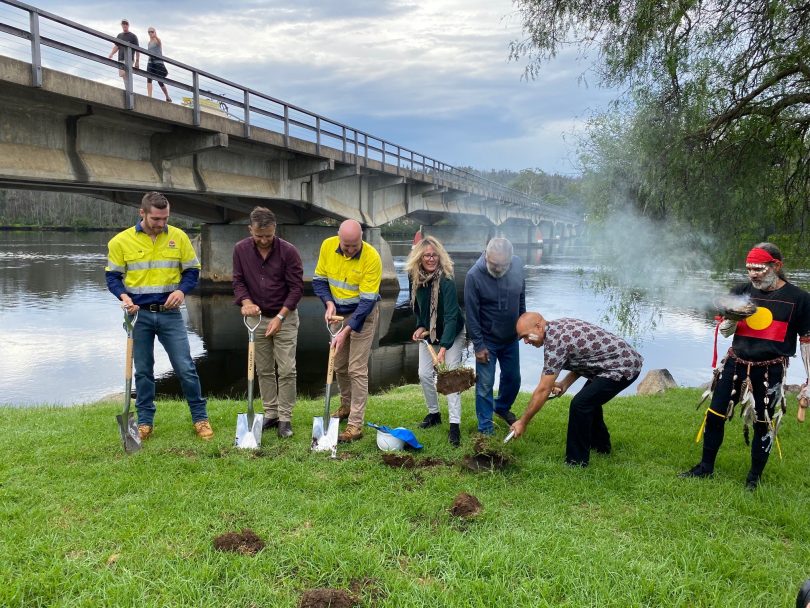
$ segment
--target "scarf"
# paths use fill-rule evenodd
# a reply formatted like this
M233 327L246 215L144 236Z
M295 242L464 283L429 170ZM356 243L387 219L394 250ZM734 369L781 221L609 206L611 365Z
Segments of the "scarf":
M416 278L413 284L412 299L412 303L415 302L416 294L417 289L431 285L429 311L430 317L428 331L429 329L429 339L431 343L437 342L437 332L436 328L437 320L437 313L439 298L439 289L443 272L440 266L433 273L427 273L420 267Z

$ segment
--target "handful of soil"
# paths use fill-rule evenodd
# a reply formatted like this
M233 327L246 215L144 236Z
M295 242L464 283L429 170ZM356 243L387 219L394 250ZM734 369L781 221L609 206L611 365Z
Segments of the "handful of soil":
M453 369L446 369L438 368L437 372L436 391L444 395L462 392L475 385L476 377L473 368L461 367Z

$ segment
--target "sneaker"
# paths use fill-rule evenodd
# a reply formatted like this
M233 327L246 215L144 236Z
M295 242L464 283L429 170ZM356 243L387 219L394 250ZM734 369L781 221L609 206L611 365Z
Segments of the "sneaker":
M287 438L293 436L293 432L290 421L278 421L278 427L277 434L279 438Z
M713 476L713 470L709 469L702 461L687 471L683 472L678 475L678 477L683 478L707 478Z
M138 425L138 429L140 440L144 441L150 437L153 432L153 425L142 424Z
M264 418L262 425L262 429L265 430L278 427L279 425L279 420L276 416L276 418Z
M428 413L421 423L418 424L419 428L425 429L441 424L441 414L437 412L438 413Z
M753 473L749 472L746 479L745 485L745 489L749 491L755 491L759 484L760 480L760 476Z
M517 417L511 410L507 410L501 411L495 410L494 413L507 422L510 426L517 421Z
M338 441L342 443L346 443L354 441L360 439L362 436L362 430L358 427L351 425L347 425L344 431L338 435Z
M214 433L210 424L208 420L200 420L202 421L195 422L193 426L197 435L202 439L209 440L213 437Z
M348 419L351 412L351 407L348 405L342 405L335 413L330 416L333 417L337 417L342 421Z
M449 428L448 439L450 444L455 447L460 447L460 425L457 423L450 423Z

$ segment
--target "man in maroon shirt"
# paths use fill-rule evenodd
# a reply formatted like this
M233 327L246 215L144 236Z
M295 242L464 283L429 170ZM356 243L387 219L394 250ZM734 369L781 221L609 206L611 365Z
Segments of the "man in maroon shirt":
M299 320L296 308L303 295L303 268L300 254L292 244L276 236L276 218L271 210L257 206L250 214L250 236L238 242L233 251L233 285L236 304L240 306L243 317L262 315L262 321L256 331L255 360L264 411L263 429L277 427L278 437L292 437L291 415L296 399L296 351Z

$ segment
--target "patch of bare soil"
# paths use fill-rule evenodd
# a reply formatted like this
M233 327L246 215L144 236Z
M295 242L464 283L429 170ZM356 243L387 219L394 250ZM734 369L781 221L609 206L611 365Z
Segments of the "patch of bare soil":
M427 457L415 461L415 466L419 468L426 468L438 466L442 466L448 464L445 460L438 458L431 457Z
M508 467L511 463L511 458L502 452L496 443L496 439L483 435L476 438L473 445L473 455L464 457L461 462L463 466L472 471L485 471L502 470Z
M405 468L412 469L415 465L415 459L409 455L399 455L392 453L383 453L382 458L385 465L394 468Z
M244 528L241 533L233 532L229 532L216 537L213 542L215 550L233 552L245 555L254 555L265 547L265 542L249 528Z
M450 510L451 514L457 517L468 518L474 517L481 513L482 509L482 505L476 497L468 493L462 492L455 499Z
M317 588L305 591L302 595L299 604L299 608L351 608L359 605L358 599L346 590L326 588Z
M475 385L476 380L473 368L460 367L455 369L438 371L437 375L436 388L437 392L446 395L461 392Z

